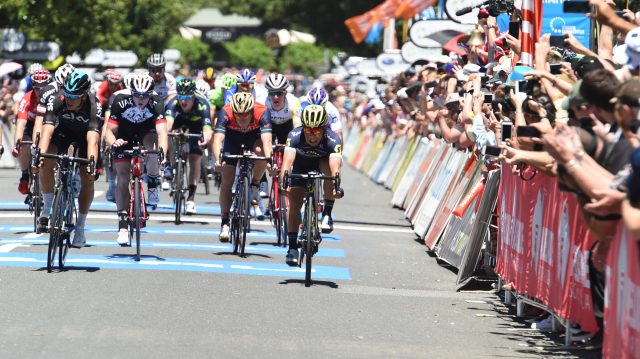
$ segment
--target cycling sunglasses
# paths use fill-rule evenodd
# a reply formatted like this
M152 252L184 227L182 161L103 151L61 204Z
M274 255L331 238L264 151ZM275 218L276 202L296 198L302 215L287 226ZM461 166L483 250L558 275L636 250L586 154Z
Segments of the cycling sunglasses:
M278 96L282 96L287 92L283 91L271 91L267 93L269 94L267 95L275 97Z
M163 67L150 67L148 68L149 72L157 73L162 72L163 72L165 68Z
M250 112L246 112L248 113L239 114L235 114L235 117L238 119L248 119L252 117L252 113Z
M178 100L183 101L188 101L192 99L194 95L177 95Z
M64 95L65 99L76 100L82 97L82 94L78 95L71 94L67 92L64 92Z
M132 96L138 98L145 99L143 98L148 98L152 95L150 93L132 92Z
M324 129L320 127L315 128L305 127L304 128L305 135L306 134L318 136L322 134Z

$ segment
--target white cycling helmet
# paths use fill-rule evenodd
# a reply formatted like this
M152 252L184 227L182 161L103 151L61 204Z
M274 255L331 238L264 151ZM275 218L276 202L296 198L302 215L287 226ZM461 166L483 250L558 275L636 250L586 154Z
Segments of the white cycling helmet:
M57 69L54 76L57 83L62 86L64 84L66 77L70 74L75 71L75 67L73 65L66 63Z
M134 72L130 72L124 76L124 81L123 79L124 85L127 89L131 89L133 79L137 76Z
M202 96L207 97L208 93L211 89L210 85L205 81L201 79L196 81L196 92L200 93Z
M284 75L276 73L271 73L268 77L265 86L268 91L285 91L289 86L289 81Z
M29 66L28 71L29 74L33 74L38 70L43 69L43 65L39 63L35 62L36 63L33 63Z
M138 74L132 79L131 84L131 89L132 93L149 93L153 90L154 84L154 80L150 75L146 74Z

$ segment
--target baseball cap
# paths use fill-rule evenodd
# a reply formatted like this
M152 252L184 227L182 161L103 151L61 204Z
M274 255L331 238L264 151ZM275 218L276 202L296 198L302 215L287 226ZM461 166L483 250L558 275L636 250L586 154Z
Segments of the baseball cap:
M445 105L450 104L448 103L458 102L460 101L460 97L459 94L454 92L454 93L449 94L446 98L445 103Z
M563 110L567 111L573 106L578 107L582 105L586 102L580 93L580 87L582 83L582 80L578 80L573 86L571 90L567 96L563 99L560 106Z
M626 81L621 85L616 93L616 96L611 99L609 103L615 103L620 102L627 105L634 107L640 107L640 80L635 78Z
M626 49L625 54L628 56L626 65L632 68L636 68L640 67L640 27L636 27L627 33L625 39Z
M604 68L604 67L598 58L593 56L584 56L576 61L572 63L572 67L575 72L579 78L584 78L585 74L591 71Z
M468 75L478 73L480 72L480 66L475 64L468 64L463 67L463 74Z

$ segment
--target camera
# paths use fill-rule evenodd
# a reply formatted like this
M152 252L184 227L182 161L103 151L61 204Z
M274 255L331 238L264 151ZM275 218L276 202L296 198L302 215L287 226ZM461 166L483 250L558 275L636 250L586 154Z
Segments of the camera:
M488 11L490 16L495 17L499 16L500 14L505 13L512 14L515 9L513 0L492 0L486 7Z

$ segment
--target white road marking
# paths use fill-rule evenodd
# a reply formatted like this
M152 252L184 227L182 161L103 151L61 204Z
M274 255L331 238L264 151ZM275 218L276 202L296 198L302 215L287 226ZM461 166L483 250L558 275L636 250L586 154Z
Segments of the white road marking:
M5 244L0 246L0 253L6 253L10 252L15 249L19 247L28 247L28 245L24 245L20 243L12 243L8 244Z
M35 233L29 233L25 235L21 238L27 239L31 239L38 238L42 236L42 233L39 234Z
M398 233L415 233L412 229L405 227L397 227L380 225L364 226L358 226L335 224L334 226L334 230L341 230L363 232L375 232ZM182 221L186 223L221 223L221 217L187 216L183 216ZM150 217L149 221L161 221L163 222L172 221L176 218L172 215L164 215L152 213ZM116 215L115 212L112 214L89 213L88 218L91 219L103 219L116 220ZM21 213L0 213L0 218L29 218L33 216L31 214L19 212ZM266 220L264 221L252 221L251 226L272 227L270 221Z
M94 198L97 198L102 196L107 192L100 190L96 190L94 193Z

